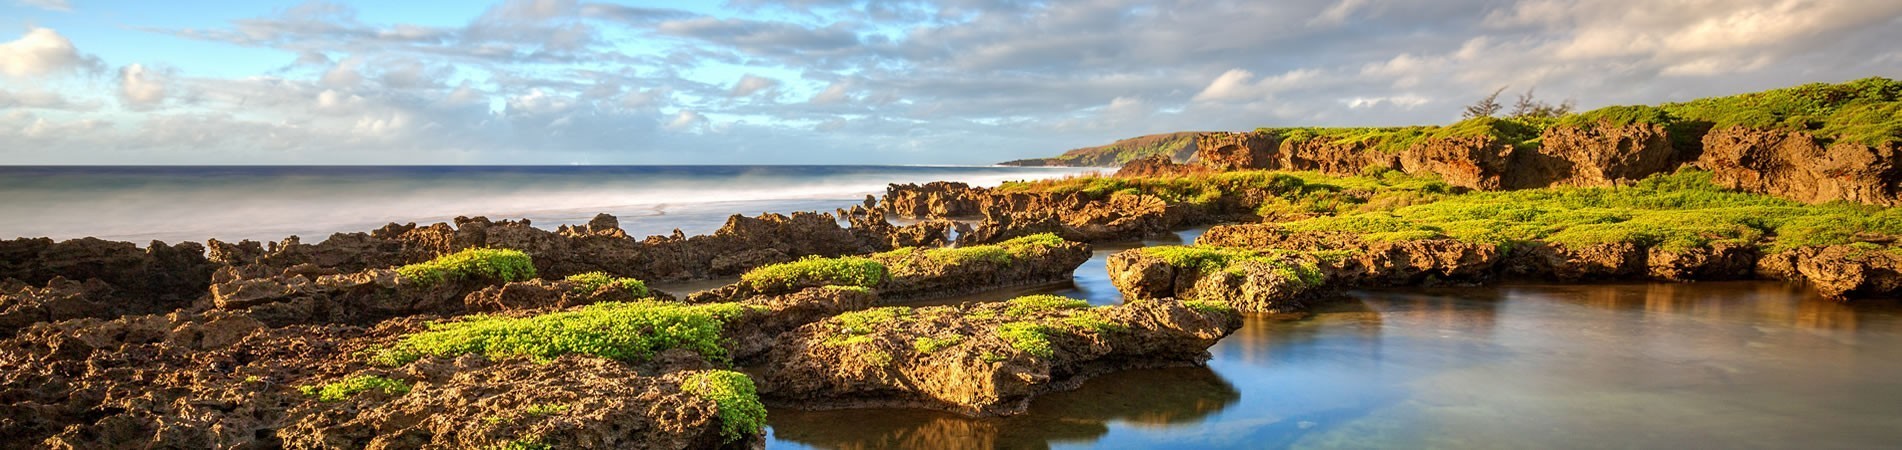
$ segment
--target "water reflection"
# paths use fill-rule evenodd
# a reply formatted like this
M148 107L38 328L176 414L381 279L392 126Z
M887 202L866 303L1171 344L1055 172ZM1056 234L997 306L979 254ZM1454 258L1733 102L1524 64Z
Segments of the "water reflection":
M1535 285L1359 291L1303 317L1251 316L1240 331L1216 345L1203 382L1186 382L1188 375L1149 378L1142 372L1095 379L1074 392L1039 399L1028 416L976 421L932 413L883 411L773 412L774 447L809 445L828 448L1390 448L1397 447L1564 448L1587 447L1857 448L1888 447L1902 435L1902 327L1902 312L1893 301L1831 302L1798 287L1762 282L1572 286Z
M1240 400L1236 388L1207 368L1177 368L1123 372L1096 378L1078 390L1052 394L1035 401L1027 415L999 418L969 418L952 414L919 410L771 411L775 443L809 445L821 448L852 449L915 448L952 449L1049 448L1054 444L1094 444L1114 427L1165 428L1175 424L1194 423Z

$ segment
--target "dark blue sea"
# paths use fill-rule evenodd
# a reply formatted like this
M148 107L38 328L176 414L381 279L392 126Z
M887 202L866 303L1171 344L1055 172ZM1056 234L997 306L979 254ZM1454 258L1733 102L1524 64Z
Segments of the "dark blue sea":
M859 203L866 195L882 193L888 184L947 180L990 186L1009 180L1055 177L1082 172L1078 169L949 166L201 166L62 166L56 167L0 166L0 239L44 236L62 239L90 236L129 241L279 240L294 234L311 243L337 232L369 231L390 222L423 224L448 221L457 216L487 216L493 219L529 218L539 228L584 223L598 213L616 214L631 236L665 235L677 228L691 235L717 230L728 215L837 209Z

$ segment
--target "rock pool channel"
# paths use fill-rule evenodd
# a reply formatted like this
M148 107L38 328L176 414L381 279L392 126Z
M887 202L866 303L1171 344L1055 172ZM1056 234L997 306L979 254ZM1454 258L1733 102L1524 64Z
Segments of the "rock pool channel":
M1881 448L1902 442L1902 344L1902 309L1892 299L1839 303L1778 282L1709 282L1685 284L1505 285L1354 291L1304 317L1249 317L1242 329L1215 346L1208 367L1130 371L1091 379L1079 389L1038 398L1025 416L977 419L924 410L771 411L768 448L1198 448ZM983 294L933 303L1000 299L1028 293L1053 293L1110 305L1123 300L1105 274L1104 259L1131 245L1099 245L1093 258L1077 270L1073 283ZM1141 246L1193 242L1197 230Z

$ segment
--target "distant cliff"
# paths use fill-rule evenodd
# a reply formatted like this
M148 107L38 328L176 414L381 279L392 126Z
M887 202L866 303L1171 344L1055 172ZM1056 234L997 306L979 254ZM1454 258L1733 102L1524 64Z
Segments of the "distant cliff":
M1251 132L1197 133L1187 148L1195 152L1190 165L1193 170L1291 170L1343 175L1386 170L1434 176L1456 186L1482 190L1539 188L1549 186L1606 186L1628 184L1648 176L1694 166L1712 172L1715 181L1725 187L1813 203L1839 200L1880 205L1902 205L1902 82L1874 77L1842 83L1815 83L1780 89L1652 106L1615 106L1558 117L1478 117L1443 126L1262 128ZM1145 160L1143 173L1168 172L1167 164Z
M1069 150L1057 157L1024 159L1000 163L1009 166L1115 167L1132 161L1158 155L1168 156L1175 163L1185 163L1190 161L1197 150L1195 138L1200 132L1177 132L1142 136L1120 140L1107 145Z

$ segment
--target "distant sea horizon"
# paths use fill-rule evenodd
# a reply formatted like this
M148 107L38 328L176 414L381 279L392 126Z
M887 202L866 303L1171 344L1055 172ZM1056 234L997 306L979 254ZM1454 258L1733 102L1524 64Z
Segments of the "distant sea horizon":
M631 236L666 235L677 229L689 235L713 232L732 214L787 213L797 211L830 211L862 202L866 195L882 194L887 184L955 181L990 187L1005 181L1050 178L1106 170L1102 168L1028 168L988 165L741 165L737 164L639 165L543 165L0 165L0 239L47 237L60 240L89 236L138 243L219 240L276 241L295 235L305 242L319 242L334 233L368 231L390 223L426 224L449 221L458 216L485 216L491 219L527 219L539 228L584 223L600 212L615 215Z

